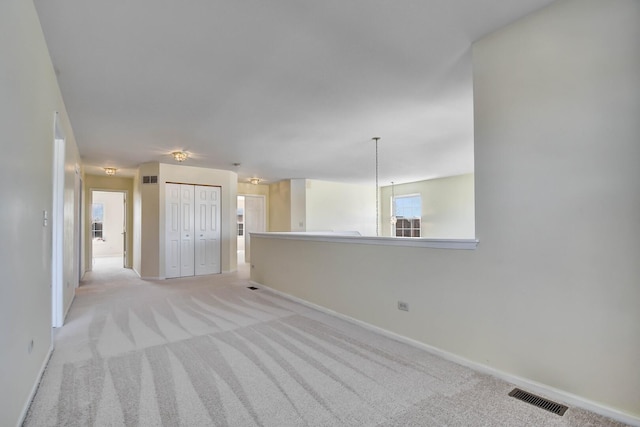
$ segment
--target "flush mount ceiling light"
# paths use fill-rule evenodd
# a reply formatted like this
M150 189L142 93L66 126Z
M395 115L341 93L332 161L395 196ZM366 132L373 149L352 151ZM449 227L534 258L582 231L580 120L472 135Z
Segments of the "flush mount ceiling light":
M107 167L103 169L107 175L112 176L116 174L116 168L108 167Z
M181 162L185 161L188 157L188 155L186 152L182 151L174 151L176 152L172 152L171 154L176 161Z
M255 178L250 178L249 181L251 184L255 185L259 184L261 180L259 179L261 178L257 178L253 177Z

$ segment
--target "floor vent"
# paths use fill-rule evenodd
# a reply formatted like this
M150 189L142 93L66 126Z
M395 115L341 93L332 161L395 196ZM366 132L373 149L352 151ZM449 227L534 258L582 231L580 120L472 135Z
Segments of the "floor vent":
M509 397L510 396L530 404L554 413L558 415L563 416L568 407L546 399L532 394L516 388L509 393Z
M249 286L248 289L253 290L257 290L260 288L253 286Z

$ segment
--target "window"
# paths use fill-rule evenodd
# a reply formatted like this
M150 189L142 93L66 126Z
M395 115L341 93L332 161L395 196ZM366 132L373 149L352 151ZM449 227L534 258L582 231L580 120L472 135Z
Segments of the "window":
M421 237L421 208L422 204L420 195L404 195L402 196L396 196L392 198L392 214L395 219L395 237Z
M104 205L101 203L92 203L92 216L91 233L92 239L97 240L103 240L103 233L104 211Z
M240 236L244 236L244 209L242 208L238 208L237 213L237 235Z

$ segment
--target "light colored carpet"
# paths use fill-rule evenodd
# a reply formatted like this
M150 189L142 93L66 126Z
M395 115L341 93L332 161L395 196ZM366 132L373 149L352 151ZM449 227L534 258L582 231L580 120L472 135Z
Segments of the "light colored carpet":
M266 289L250 290L245 267L239 273L153 282L139 280L131 270L117 269L95 270L79 289L65 326L56 332L56 348L25 421L24 426L361 426L615 426L621 424L572 407L561 417L508 397L513 385L449 362L428 353L270 293Z

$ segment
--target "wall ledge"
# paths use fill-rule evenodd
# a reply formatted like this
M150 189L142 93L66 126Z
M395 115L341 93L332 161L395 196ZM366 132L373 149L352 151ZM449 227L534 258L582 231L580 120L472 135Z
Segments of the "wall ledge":
M477 248L480 240L474 239L437 239L415 238L363 236L351 234L333 233L318 233L310 232L306 233L288 232L269 232L265 233L250 233L252 238L271 238L289 240L298 240L319 242L340 243L391 246L443 249L468 250L473 250Z

